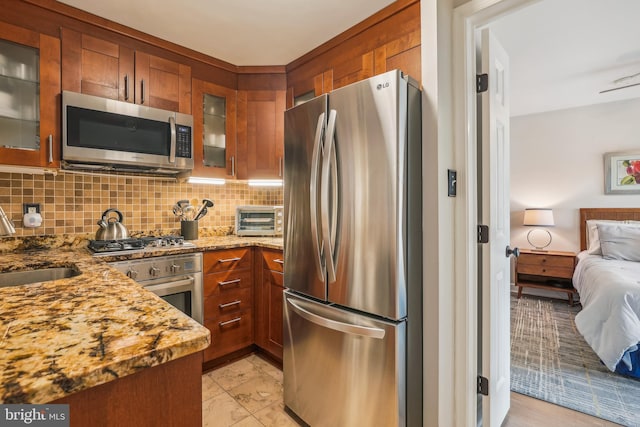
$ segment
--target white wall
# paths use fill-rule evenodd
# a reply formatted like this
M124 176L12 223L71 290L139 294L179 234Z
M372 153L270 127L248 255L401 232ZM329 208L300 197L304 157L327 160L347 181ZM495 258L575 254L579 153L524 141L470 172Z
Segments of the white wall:
M604 195L604 153L620 151L635 151L640 153L640 99L630 100L530 115L511 118L511 245L522 248L531 248L526 239L526 235L530 228L522 226L524 209L529 207L552 208L556 226L549 229L553 237L549 250L579 251L579 226L578 209L582 207L640 207L640 195Z

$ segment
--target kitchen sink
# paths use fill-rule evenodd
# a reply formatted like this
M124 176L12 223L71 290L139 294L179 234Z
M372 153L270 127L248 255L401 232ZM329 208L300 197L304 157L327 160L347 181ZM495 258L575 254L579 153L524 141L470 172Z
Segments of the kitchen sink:
M77 276L81 274L77 269L69 267L47 267L43 268L15 271L0 273L0 288L7 287L16 286L68 278Z

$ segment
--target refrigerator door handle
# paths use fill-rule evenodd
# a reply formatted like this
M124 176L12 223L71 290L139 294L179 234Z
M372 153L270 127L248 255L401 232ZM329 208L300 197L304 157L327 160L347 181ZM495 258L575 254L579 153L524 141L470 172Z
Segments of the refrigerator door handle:
M323 252L322 238L319 234L318 225L318 206L317 202L318 196L318 172L320 165L320 158L322 146L322 132L324 128L325 118L325 114L323 111L318 118L313 147L311 172L310 183L310 205L311 227L311 232L315 250L314 258L316 266L316 271L319 279L324 282L325 278L325 267L322 260Z
M291 299L287 297L287 302L291 305L292 309L300 316L306 320L326 328L353 335L358 335L378 339L383 339L385 335L385 330L379 328L356 325L351 324L325 318L309 311L299 305Z
M332 234L330 226L329 211L330 203L329 199L330 195L329 187L331 180L331 167L332 153L334 149L334 141L335 127L337 112L332 109L329 114L327 129L325 136L322 171L322 192L321 196L322 228L322 233L324 241L324 249L325 261L328 277L328 282L332 283L336 281L336 270L334 262L332 242ZM333 212L332 219L335 218L336 203L333 203ZM333 190L334 198L336 192ZM333 158L335 160L335 153ZM333 235L335 240L335 233Z

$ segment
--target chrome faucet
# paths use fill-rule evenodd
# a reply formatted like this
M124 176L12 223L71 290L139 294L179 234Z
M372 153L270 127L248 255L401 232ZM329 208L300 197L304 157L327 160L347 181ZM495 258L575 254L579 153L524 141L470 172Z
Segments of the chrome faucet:
M16 232L13 222L7 217L3 209L0 206L0 236L9 235L15 234Z

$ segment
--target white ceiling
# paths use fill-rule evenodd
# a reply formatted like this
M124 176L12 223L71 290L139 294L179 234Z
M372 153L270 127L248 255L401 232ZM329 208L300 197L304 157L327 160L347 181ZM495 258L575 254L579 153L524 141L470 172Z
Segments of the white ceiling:
M599 95L602 90L640 82L640 75L615 85L614 80L640 72L640 0L544 0L492 23L490 27L510 56L511 84L511 110L512 116L562 109L640 97L640 85Z
M239 66L258 65L285 65L289 63L392 3L395 0L325 0L321 1L298 0L62 0L61 2L160 38Z

